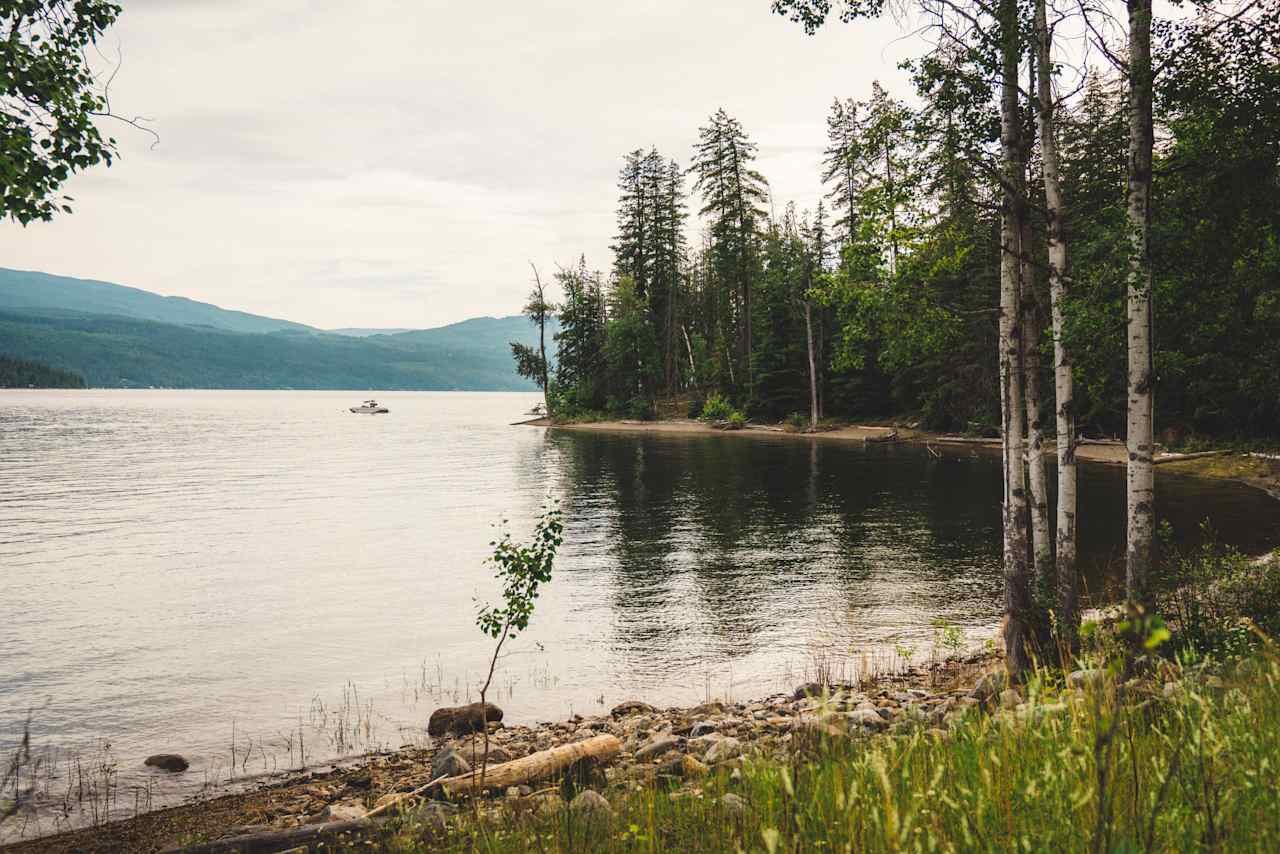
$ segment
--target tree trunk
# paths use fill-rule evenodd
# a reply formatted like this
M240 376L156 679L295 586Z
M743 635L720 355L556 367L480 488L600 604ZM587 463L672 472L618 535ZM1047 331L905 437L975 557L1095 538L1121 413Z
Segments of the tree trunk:
M1041 326L1039 306L1034 287L1031 258L1031 230L1029 218L1024 216L1020 225L1020 253L1022 327L1021 348L1025 381L1025 402L1027 425L1027 468L1030 497L1030 515L1035 592L1047 595L1051 584L1053 560L1049 519L1047 478L1043 449L1043 426L1041 420L1041 361L1039 349Z
M806 327L811 400L811 429L817 430L819 416L818 403L817 382L813 331L811 317L811 303L806 300L804 304Z
M1027 556L1024 420L1019 289L1019 212L1023 203L1016 191L1023 170L1018 98L1019 43L1016 0L1001 0L1000 9L1003 33L1001 97L1001 167L1004 196L1001 220L1000 275L1001 291L999 331L1003 461L1005 480L1005 496L1003 512L1004 544L1005 615L1003 632L1006 649L1006 666L1011 677L1018 680L1030 668L1029 643L1032 605Z
M544 409L550 415L548 395L549 378L545 342L545 327L548 310L543 287L540 280L540 276L534 264L530 262L535 278L535 283L539 310L538 313L541 368L541 383L544 394Z
M1065 231L1065 206L1062 194L1059 159L1055 131L1055 106L1051 84L1052 38L1047 21L1046 0L1036 0L1035 21L1037 48L1037 82L1038 120L1044 189L1046 198L1048 266L1054 349L1055 405L1057 438L1056 597L1058 631L1068 647L1074 644L1078 614L1078 585L1076 559L1077 470L1075 455L1077 440L1073 398L1074 392L1072 361L1065 342L1065 302L1069 293L1068 254Z
M1126 591L1129 601L1142 604L1147 602L1154 529L1153 401L1154 375L1152 357L1152 276L1149 252L1149 233L1153 146L1151 32L1152 0L1128 0L1129 34L1128 54L1129 124L1128 187L1127 209L1130 252L1127 289L1128 400L1127 417L1127 534Z

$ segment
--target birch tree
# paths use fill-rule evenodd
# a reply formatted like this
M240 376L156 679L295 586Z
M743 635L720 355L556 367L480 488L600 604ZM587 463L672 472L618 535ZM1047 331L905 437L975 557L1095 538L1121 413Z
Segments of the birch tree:
M1151 49L1152 0L1127 0L1128 22L1128 46L1127 65L1129 141L1128 152L1127 207L1129 256L1127 282L1127 320L1128 386L1126 440L1128 454L1126 508L1127 528L1126 591L1129 601L1142 604L1147 601L1154 532L1154 372L1152 356L1153 313L1150 250L1151 192L1154 139L1152 110L1153 76Z
M1025 175L1019 105L1019 63L1021 51L1016 0L1001 0L998 10L1000 49L1000 167L1003 201L1000 216L1000 338L999 361L1004 482L1003 543L1006 666L1011 676L1019 677L1030 668L1030 650L1033 634L1030 616L1034 608L1028 563L1027 519L1028 510L1024 461L1026 453L1024 426L1024 376L1021 322L1022 228L1025 204L1017 191Z
M1065 339L1065 304L1069 289L1065 214L1056 131L1056 105L1052 85L1053 61L1053 34L1048 22L1047 0L1035 0L1034 13L1037 124L1039 136L1042 179L1045 196L1046 236L1053 340L1057 474L1057 493L1055 558L1056 608L1058 630L1069 645L1074 638L1077 620L1078 586L1076 560L1077 472L1075 454L1077 445L1072 362Z

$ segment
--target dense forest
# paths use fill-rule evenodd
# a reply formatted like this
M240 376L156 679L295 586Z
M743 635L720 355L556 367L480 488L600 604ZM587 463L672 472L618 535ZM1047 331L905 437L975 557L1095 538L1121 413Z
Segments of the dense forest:
M917 416L927 428L996 434L1000 427L998 360L1001 225L1000 116L986 46L941 50L909 64L918 97L909 105L881 89L833 100L822 173L827 199L809 212L772 197L747 128L720 109L699 128L691 159L684 165L654 150L626 153L620 173L612 267L600 273L583 260L559 270L561 333L551 347L550 403L560 414L649 416L660 401L679 395L698 401L718 391L754 418L776 420L796 411L823 417ZM1154 110L1156 136L1150 234L1159 432L1173 442L1192 435L1280 437L1280 180L1280 71L1274 61L1258 61L1257 40L1222 29L1207 33L1188 26L1157 46ZM1061 335L1074 363L1076 423L1091 434L1125 435L1125 324L1129 246L1126 220L1127 104L1123 76L1104 68L1087 68L1061 77L1055 119L1062 230L1071 243ZM1048 206L1040 177L1045 165L1030 82L1017 107L1027 195L1027 319L1042 388L1053 389ZM817 394L809 388L811 344ZM1044 400L1045 421L1053 421L1052 401Z
M51 367L45 364L0 355L0 388L81 388L86 387L83 378L71 372Z

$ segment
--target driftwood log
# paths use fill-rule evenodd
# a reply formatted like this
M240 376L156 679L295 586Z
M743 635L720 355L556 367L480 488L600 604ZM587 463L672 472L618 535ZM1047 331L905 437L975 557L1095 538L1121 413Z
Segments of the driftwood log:
M610 734L601 734L585 740L553 748L488 768L484 775L483 788L481 784L481 772L478 767L470 773L449 778L440 783L443 792L450 797L463 796L476 793L484 789L502 789L552 777L582 759L591 759L601 763L609 761L620 752L622 744L618 738Z
M882 443L895 442L898 438L898 433L896 429L886 434L878 436L866 437L862 440L866 443Z
M1230 450L1217 450L1211 451L1181 454L1168 455L1155 458L1153 462L1157 465L1162 464L1180 462L1188 460L1227 455L1234 453Z

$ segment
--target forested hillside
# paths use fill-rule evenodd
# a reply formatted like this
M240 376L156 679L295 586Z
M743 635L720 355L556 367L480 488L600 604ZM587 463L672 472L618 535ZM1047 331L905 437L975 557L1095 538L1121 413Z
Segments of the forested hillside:
M0 268L0 311L41 314L61 312L118 316L174 324L207 326L237 332L271 332L289 329L304 330L311 328L302 324L235 311L181 297L165 296L114 283Z
M12 358L4 355L0 355L0 388L83 388L85 384L82 378L70 372L61 370L36 362Z
M722 393L755 418L777 419L793 412L844 417L914 415L934 429L997 432L1001 426L998 342L1003 244L1025 282L1020 320L1038 387L1054 390L1051 302L1061 309L1062 339L1075 378L1073 409L1080 430L1123 436L1126 416L1126 292L1132 243L1126 205L1130 126L1124 75L1104 65L1077 75L1054 68L1056 208L1046 199L1040 108L1029 83L1013 96L1008 129L1018 131L1017 149L1002 150L999 81L989 72L1000 44L998 28L960 33L970 51L941 48L911 63L918 104L897 100L881 88L841 94L830 107L822 178L829 192L816 210L802 211L771 194L749 131L722 109L690 132L692 152L633 151L622 158L612 263L601 273L584 260L557 273L563 299L550 400L566 415L588 412L644 415L666 396ZM1193 20L1165 29L1156 44L1155 147L1150 231L1157 436L1280 437L1280 70L1260 46L1258 30ZM1016 247L1002 231L1005 180L1024 188ZM1061 266L1061 301L1050 300L1050 270ZM1052 393L1042 395L1040 419L1052 432ZM1070 261L1050 263L1050 239L1056 233L1055 253L1069 243ZM779 10L825 6L778 3ZM938 27L960 25L943 15Z
M507 341L514 335L531 341L534 330L522 317L468 321L472 334L457 336L452 327L398 335L377 335L363 338L309 331L285 331L266 334L241 333L107 316L79 315L43 316L0 312L0 351L81 372L89 386L100 387L241 388L483 390L527 390L532 386L510 372Z

